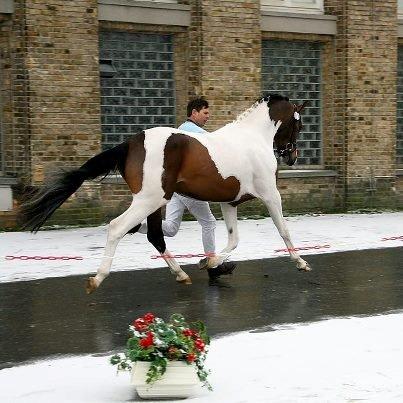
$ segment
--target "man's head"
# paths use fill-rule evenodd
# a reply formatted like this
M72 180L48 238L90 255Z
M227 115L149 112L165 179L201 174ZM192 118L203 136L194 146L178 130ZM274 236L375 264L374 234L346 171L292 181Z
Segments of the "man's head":
M187 106L187 115L188 119L192 121L202 128L205 125L209 118L209 105L207 101L203 98L197 98L190 101Z

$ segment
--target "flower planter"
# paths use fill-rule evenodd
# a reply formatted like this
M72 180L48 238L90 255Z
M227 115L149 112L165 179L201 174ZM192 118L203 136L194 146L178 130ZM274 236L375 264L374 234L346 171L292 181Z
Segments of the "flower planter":
M142 398L147 399L158 398L162 399L169 398L186 398L194 395L199 389L201 384L198 378L195 366L182 361L172 361L168 362L166 370L162 378L151 384L146 384L147 372L150 367L150 362L138 361L133 364L132 373L131 384L135 386L138 394Z

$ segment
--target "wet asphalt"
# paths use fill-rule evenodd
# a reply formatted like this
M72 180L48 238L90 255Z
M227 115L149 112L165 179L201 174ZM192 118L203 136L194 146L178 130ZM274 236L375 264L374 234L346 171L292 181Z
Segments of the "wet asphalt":
M354 315L375 315L390 311L403 309L403 247L394 248L313 255L306 258L314 269L311 273L299 273L287 257L282 258L239 262L234 274L211 282L206 273L193 266L183 266L194 282L191 286L177 284L167 268L113 273L94 294L87 296L84 291L85 276L76 276L0 284L0 369L51 356L86 354L104 354L120 348L125 344L128 324L134 319L148 311L166 319L173 313L182 313L189 321L200 320L205 322L211 337L241 330L273 331L273 325L300 322L310 322L330 317L340 317Z

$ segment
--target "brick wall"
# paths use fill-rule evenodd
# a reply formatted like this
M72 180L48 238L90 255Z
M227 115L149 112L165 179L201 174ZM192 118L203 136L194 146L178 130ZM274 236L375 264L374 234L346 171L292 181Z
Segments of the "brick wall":
M338 32L335 42L335 105L334 109L335 129L334 145L340 150L340 158L343 162L341 172L345 186L347 207L367 207L370 200L371 206L393 206L395 195L395 144L396 120L397 16L397 1L368 2L353 0L327 0L325 4L325 12L338 17Z
M99 85L97 0L77 0L73 2L67 2L60 0L16 0L15 5L15 12L12 17L9 49L10 63L2 69L11 76L10 88L11 102L5 106L5 115L6 130L10 129L12 134L6 136L5 173L18 177L23 184L39 185L61 167L66 168L77 167L100 150L100 108ZM54 222L83 224L100 221L99 185L89 184L79 191L56 216Z
M206 130L214 130L232 120L241 112L246 109L260 96L261 55L260 24L260 2L256 0L246 2L239 0L233 1L193 0L189 2L192 7L192 26L189 32L190 38L189 78L190 86L189 95L197 94L206 96L211 106L211 117Z
M11 16L0 16L1 95L3 104L4 158L4 174L17 177L25 184L40 184L57 166L76 167L101 149L99 73L98 68L98 29L128 32L168 33L173 35L176 91L176 125L184 120L186 103L194 94L206 96L211 105L212 116L207 129L214 130L233 119L257 98L261 91L261 40L320 41L322 49L322 114L323 168L337 171L338 177L283 178L278 181L286 210L297 211L313 210L332 211L342 208L393 207L395 185L400 190L403 182L395 180L396 80L396 1L377 2L325 0L326 13L338 16L338 32L337 36L260 32L260 2L256 0L243 1L183 0L179 2L191 5L191 24L190 28L97 21L97 0L76 0L67 2L60 0L15 0L15 13ZM127 207L131 196L125 185L113 183L86 184L59 213L57 220L62 223L88 223L111 218ZM249 216L265 214L263 206L256 201L240 207L241 214Z

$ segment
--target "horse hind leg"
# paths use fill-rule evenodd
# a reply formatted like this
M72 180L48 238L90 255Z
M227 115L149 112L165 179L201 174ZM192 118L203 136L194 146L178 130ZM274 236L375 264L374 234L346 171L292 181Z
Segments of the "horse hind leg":
M162 229L162 220L161 209L159 209L147 217L147 225L148 229L147 234L147 238L149 241L158 251L163 257L170 269L171 273L176 276L176 281L185 284L190 284L192 283L190 278L181 268L174 258L168 257L171 253L167 250Z
M107 241L103 258L100 266L97 271L97 274L93 277L88 278L86 286L86 290L87 294L94 292L99 286L105 278L109 276L111 266L116 249L119 242L128 231L139 224L150 214L165 203L159 198L155 201L148 199L149 200L139 199L134 194L133 200L129 208L122 214L110 222L108 232Z

